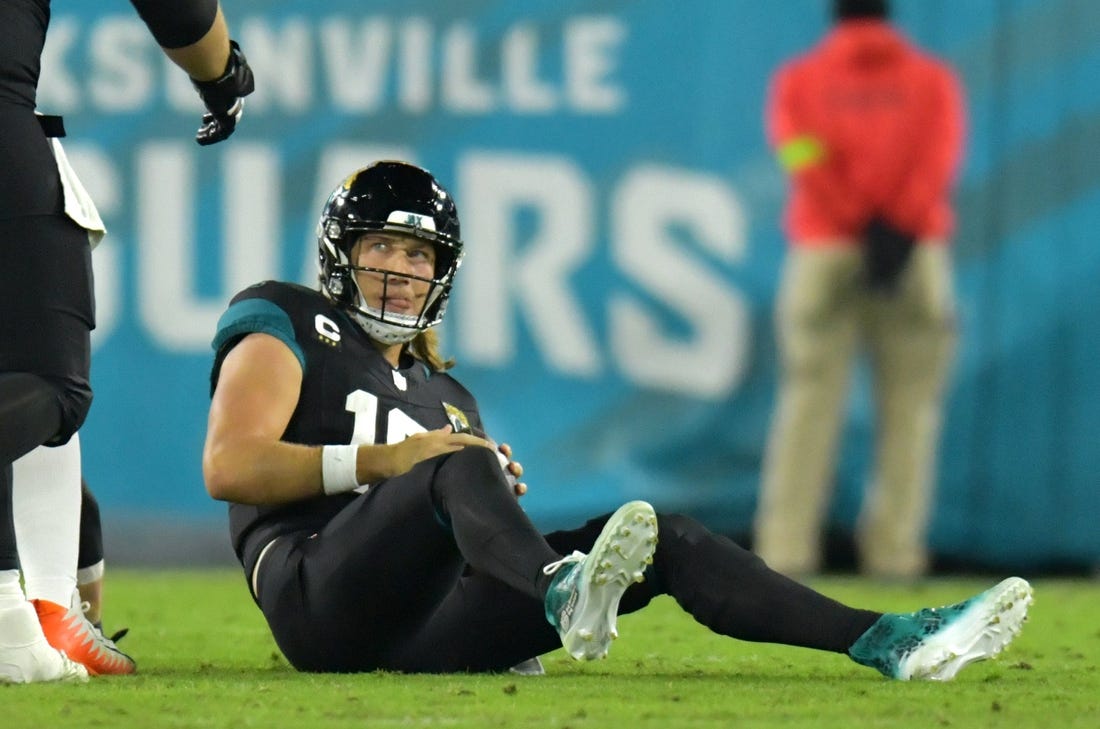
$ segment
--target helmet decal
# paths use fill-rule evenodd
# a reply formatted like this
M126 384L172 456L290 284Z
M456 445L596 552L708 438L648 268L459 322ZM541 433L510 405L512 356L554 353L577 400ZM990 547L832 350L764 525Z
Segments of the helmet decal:
M393 224L408 226L418 230L426 230L434 233L436 231L434 221L431 216L396 210L389 214L387 218L387 222Z

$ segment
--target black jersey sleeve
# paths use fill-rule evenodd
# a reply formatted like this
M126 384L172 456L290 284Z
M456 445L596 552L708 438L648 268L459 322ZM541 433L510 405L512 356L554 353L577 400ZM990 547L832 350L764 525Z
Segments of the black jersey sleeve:
M211 379L211 393L216 385L221 364L227 354L242 338L253 333L264 333L279 339L288 347L298 360L304 373L306 369L306 356L299 342L290 316L285 287L277 282L266 282L249 288L235 296L227 309L219 319L216 332L212 342L215 358Z
M163 0L131 0L132 4L161 47L171 49L180 48L197 42L212 28L218 9L218 0L176 0L170 3Z

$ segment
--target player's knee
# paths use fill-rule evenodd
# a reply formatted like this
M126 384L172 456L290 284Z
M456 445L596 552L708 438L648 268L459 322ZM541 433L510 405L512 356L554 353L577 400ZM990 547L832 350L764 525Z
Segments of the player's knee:
M93 399L93 394L87 379L71 376L63 378L48 378L55 389L61 412L61 422L58 432L46 445L52 446L62 445L68 442L84 423Z
M488 479L503 478L499 463L494 452L487 448L476 446L469 446L443 457L439 467L439 473L447 475L461 474L460 482L475 484L481 483Z
M508 489L503 473L494 453L487 448L471 446L444 456L437 460L422 463L425 467L434 468L430 482L431 496L441 520L447 524L451 523L449 515L461 504L481 504Z

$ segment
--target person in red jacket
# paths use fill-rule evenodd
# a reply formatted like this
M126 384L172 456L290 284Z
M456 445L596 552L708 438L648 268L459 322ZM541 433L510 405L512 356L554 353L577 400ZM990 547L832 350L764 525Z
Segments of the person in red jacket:
M815 47L782 65L772 79L766 114L768 138L790 180L784 226L790 242L777 301L777 323L782 372L777 405L767 446L760 502L755 522L754 549L776 570L790 574L814 574L822 565L822 526L827 513L850 371L858 353L867 353L873 379L876 419L874 473L856 530L860 567L867 574L896 578L914 578L928 569L926 531L934 485L942 405L956 338L952 273L948 244L955 222L950 196L960 164L966 129L962 85L949 66L915 45L891 24L886 0L834 0L835 25Z

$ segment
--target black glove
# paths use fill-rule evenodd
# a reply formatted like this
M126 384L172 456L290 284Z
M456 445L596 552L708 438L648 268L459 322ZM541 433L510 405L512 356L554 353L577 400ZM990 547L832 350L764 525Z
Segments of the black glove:
M236 41L230 41L230 53L225 70L221 77L208 81L191 80L208 111L202 118L202 123L196 134L196 142L200 145L206 146L222 141L232 134L243 112L243 98L254 91L254 79L252 71L244 55Z
M899 278L904 271L911 256L916 240L915 236L898 229L881 217L875 216L865 228L862 239L864 263L868 286L873 290L891 294L896 288Z

